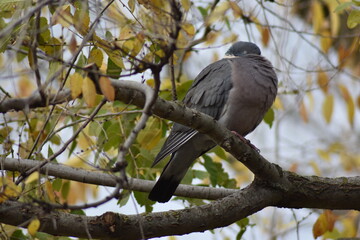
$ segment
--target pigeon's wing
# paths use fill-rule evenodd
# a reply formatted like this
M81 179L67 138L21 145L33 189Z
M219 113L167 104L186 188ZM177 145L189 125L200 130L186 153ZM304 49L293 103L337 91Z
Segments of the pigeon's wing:
M194 81L191 87L188 91L183 101L187 107L192 108L209 115L215 119L219 119L222 112L232 86L231 75L231 66L227 59L223 59L211 64L201 71ZM185 143L198 133L193 129L177 123L175 123L170 134L164 144L154 161L153 166L168 155L176 151Z

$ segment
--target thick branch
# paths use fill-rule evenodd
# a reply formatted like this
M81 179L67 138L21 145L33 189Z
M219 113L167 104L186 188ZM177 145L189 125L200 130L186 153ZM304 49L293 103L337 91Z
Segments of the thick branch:
M54 94L47 96L48 100L49 98L49 103L43 101L37 90L32 96L25 98L8 98L1 102L0 107L0 113L5 113L11 110L13 110L17 111L36 108L45 107L48 105L46 104L52 105L59 104L72 100L71 96L71 92L68 90L63 90L56 95Z
M51 234L71 236L86 238L117 239L141 239L139 227L141 223L146 238L170 235L178 235L206 230L226 226L236 221L252 214L278 201L280 195L273 191L251 186L247 188L221 200L205 205L177 211L152 213L137 215L125 215L108 212L98 217L89 217L69 214L61 212L46 212L41 206L37 206L24 203L9 201L0 204L0 222L12 225L18 225L22 224L37 215L41 222L41 230Z
M220 200L201 206L182 210L134 215L125 215L108 212L98 217L89 217L69 214L61 212L46 211L47 208L30 204L8 201L0 204L0 222L12 225L19 225L25 223L36 215L41 221L41 230L51 234L71 236L86 238L117 239L141 239L139 228L140 224L146 238L170 235L178 235L212 229L225 226L250 215L268 206L299 208L305 207L312 208L347 209L360 210L358 200L360 196L360 177L330 179L317 177L302 177L286 171L284 177L288 178L291 186L288 191L284 191L282 187L277 188L267 182L256 180L248 187Z

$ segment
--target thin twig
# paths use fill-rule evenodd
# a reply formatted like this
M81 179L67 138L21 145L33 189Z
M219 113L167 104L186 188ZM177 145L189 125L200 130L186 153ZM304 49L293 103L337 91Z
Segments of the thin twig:
M92 114L89 117L84 123L84 124L80 126L70 139L64 143L60 150L55 153L35 167L22 173L19 177L16 182L17 185L31 174L44 166L48 163L55 159L58 156L64 151L66 150L67 146L73 142L74 140L79 134L90 122L97 113L106 102L106 101L105 97L100 103L94 110Z
M175 101L177 100L176 83L175 80L174 65L174 61L173 57L171 57L170 62L170 70L171 76L172 92L172 100Z

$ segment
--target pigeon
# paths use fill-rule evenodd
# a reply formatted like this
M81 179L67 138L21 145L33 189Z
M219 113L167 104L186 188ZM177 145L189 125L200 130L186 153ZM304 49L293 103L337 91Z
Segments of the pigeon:
M275 99L277 92L277 84L278 80L272 65L265 57L261 56L261 52L259 48L255 43L240 41L233 44L225 54L224 58L209 65L202 70L195 79L192 85L184 98L183 103L188 107L209 115L219 122L221 125L243 137L254 130L260 123L266 113L272 105ZM168 202L188 170L196 159L217 145L210 137L189 127L176 123L175 122L169 135L153 163L152 167L171 153L171 158L164 168L160 177L149 194L148 199L162 203Z

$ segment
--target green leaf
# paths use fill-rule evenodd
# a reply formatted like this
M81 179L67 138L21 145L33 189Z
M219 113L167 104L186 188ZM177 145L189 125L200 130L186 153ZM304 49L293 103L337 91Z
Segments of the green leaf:
M114 39L114 38L111 32L110 31L106 31L105 35L105 39L108 41L113 41Z
M103 54L101 50L95 47L90 51L90 55L88 59L88 63L94 63L100 68L102 64L103 60Z
M65 199L67 199L68 195L70 191L70 181L66 181L66 182L62 184L61 192L61 196Z
M57 58L61 58L62 54L62 42L57 38L53 37L51 38L50 38L45 46L40 46L39 45L40 49L44 50L47 55Z
M126 205L126 204L130 198L130 192L128 190L124 190L121 192L121 196L117 204L121 207Z
M52 61L50 62L49 63L49 69L48 74L46 78L46 81L48 81L54 77L60 69L61 69L62 65L60 62L56 61Z
M360 10L352 10L349 15L347 20L347 24L348 28L351 28L349 29L356 27L360 22Z
M240 230L236 237L236 240L238 240L242 239L242 237L246 230L249 225L250 227L249 223L249 219L248 218L244 218L240 220L235 223L240 227Z
M192 173L195 178L203 180L204 179L209 177L209 173L204 171L198 170L192 170Z
M244 228L248 226L249 226L249 222L250 222L249 218L244 218L236 222L236 223L239 227Z
M55 134L50 140L50 142L56 145L60 145L61 141L61 139L59 135L57 134Z
M112 78L117 79L119 78L122 71L122 68L120 67L111 60L111 58L108 58L107 68L106 73L108 75Z
M51 147L50 146L49 144L48 149L48 157L52 156L54 153Z
M76 140L72 142L70 147L68 157L70 157L70 156L73 152L75 149L77 145L77 141Z
M51 38L51 35L49 27L47 18L43 17L41 17L40 20L40 31L39 40L39 44L45 44L49 42Z
M352 3L357 6L359 7L360 5L360 1L358 0L352 0Z
M202 7L198 7L198 9L201 14L204 20L207 16L209 14L207 12L208 10L207 9Z
M62 179L58 178L57 178L52 182L52 186L55 191L60 191L62 184Z
M78 56L78 60L76 64L76 65L80 67L84 67L87 63L87 58L81 53L79 57ZM82 72L82 70L78 69L77 68L76 72Z
M154 202L148 199L148 193L138 192L134 191L134 195L136 200L140 206L145 206L145 208L147 212L151 212L153 208L152 206L151 206Z
M213 152L219 157L222 159L225 159L223 160L227 159L226 153L224 149L221 147L217 145L214 149L213 147L212 153Z
M212 158L205 154L201 157L203 157L205 161L204 162L204 166L207 171L210 175L210 181L213 187L215 187L217 185L218 179L218 169L216 165L213 161Z
M1 17L5 16L2 14L7 13L11 14L9 15L4 15L7 17L12 17L12 14L17 10L23 9L27 4L25 4L29 2L26 0L1 0L0 3L0 15Z
M71 214L80 215L86 216L86 214L83 210L79 209L75 210L71 210L70 214L71 212Z
M29 238L23 234L25 233L22 232L22 230L18 230L14 231L10 238L10 240L28 240Z
M269 125L270 129L272 127L275 117L274 111L271 107L267 112L264 117L264 122Z
M96 121L92 121L91 123L90 121L89 128L89 135L92 136L97 136L95 137L99 136L100 132L101 132L101 128L100 124Z
M339 12L343 11L343 10L348 8L354 4L350 2L345 2L340 4L335 8L334 12Z
M120 144L122 141L122 137L119 123L115 121L113 121L113 124L106 129L106 131L108 139L104 145L104 150L107 151L111 149L112 148L117 148Z

